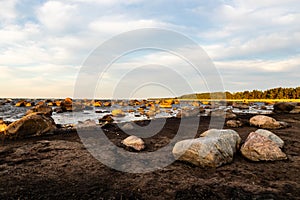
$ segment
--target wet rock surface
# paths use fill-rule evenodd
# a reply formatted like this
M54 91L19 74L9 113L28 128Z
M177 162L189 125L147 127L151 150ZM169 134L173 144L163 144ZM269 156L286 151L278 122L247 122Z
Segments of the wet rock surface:
M250 199L300 199L300 178L299 174L300 168L300 115L296 114L270 115L280 121L287 121L292 127L271 131L284 141L284 153L288 156L287 160L268 162L251 162L240 154L236 154L232 163L216 168L202 168L178 161L162 169L153 172L136 174L120 172L106 166L91 156L76 133L74 129L63 128L56 130L54 135L48 135L17 140L4 140L0 146L0 199ZM149 152L155 151L169 144L176 134L180 123L180 119L170 118L158 135L143 139L147 147L144 151ZM120 145L122 140L129 136L113 124L108 124L101 128L111 142L123 149ZM256 127L245 125L245 126L233 129L238 132L243 144L250 133L256 131ZM209 128L209 117L201 117L197 137ZM238 119L249 120L254 115L238 115ZM191 124L186 123L181 127L188 131ZM139 124L148 124L140 122Z

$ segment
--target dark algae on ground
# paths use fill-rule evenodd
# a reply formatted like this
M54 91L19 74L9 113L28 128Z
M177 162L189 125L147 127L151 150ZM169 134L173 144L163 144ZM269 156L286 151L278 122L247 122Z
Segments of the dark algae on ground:
M8 140L3 142L0 147L0 199L7 199L300 199L300 114L274 114L270 116L280 121L284 121L292 125L288 128L271 131L281 138L285 143L283 150L287 156L287 160L268 162L253 162L246 159L240 153L236 154L232 163L216 168L202 168L181 161L177 161L162 169L147 173L134 174L117 171L106 166L91 156L83 145L75 130L65 132L61 130L52 135L48 135L17 140ZM144 139L146 147L143 151L153 151L168 144L177 131L181 119L169 118L163 128L156 136ZM109 124L102 127L108 138L116 145L122 148L122 140L128 136L114 124ZM231 128L239 133L243 144L249 134L258 128L246 124L238 128ZM204 116L200 118L198 134L200 134L208 129L209 117ZM247 121L253 116L249 114L237 115L241 121ZM145 125L149 122L138 122Z

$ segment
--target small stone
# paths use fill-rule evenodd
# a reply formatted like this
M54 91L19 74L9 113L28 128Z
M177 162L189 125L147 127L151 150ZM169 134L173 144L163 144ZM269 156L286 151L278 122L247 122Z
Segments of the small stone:
M242 126L244 124L239 120L229 120L226 122L226 126L232 128L237 128Z
M140 151L144 149L145 148L145 144L143 140L140 138L136 136L132 136L134 135L130 136L123 140L122 143L123 144L128 147L130 147L138 151Z

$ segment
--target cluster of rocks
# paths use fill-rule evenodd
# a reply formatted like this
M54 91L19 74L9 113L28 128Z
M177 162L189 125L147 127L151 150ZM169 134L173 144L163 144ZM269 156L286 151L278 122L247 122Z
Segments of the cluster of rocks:
M236 131L229 129L211 129L202 133L199 138L183 140L176 143L173 148L172 152L175 158L175 159L193 164L193 165L203 167L210 167L214 168L233 162L235 154L239 151L247 159L251 161L270 161L283 160L288 159L286 155L281 149L283 148L284 144L283 140L270 131L263 129L259 129L249 134L245 142L241 146L241 137ZM141 138L131 135L120 142L127 148L133 149L137 151L141 151L145 149L145 143Z
M235 154L239 151L246 159L253 161L269 161L284 160L288 158L282 150L284 144L283 140L272 132L265 129L276 129L288 127L288 123L277 121L273 118L261 115L256 115L249 120L249 124L258 128L255 132L250 132L245 142L241 145L241 138L236 131L229 129L211 129L201 134L199 138L180 141L176 143L173 149L173 154L176 159L187 162L200 167L217 167L232 162ZM143 140L135 136L130 136L121 142L121 143L130 148L140 151L145 148L145 144ZM227 126L236 127L240 127L243 123L239 120L231 119L226 122ZM130 127L131 130L134 127Z
M241 140L239 135L236 131L228 129L218 130L220 129L211 129L201 134L199 138L180 141L174 145L173 152L174 156L179 160L194 164L194 165L204 167L218 167L224 164L231 163L233 160L236 152L240 151L243 156L249 160L254 161L271 161L288 159L287 158L286 154L282 152L281 148L283 148L284 142L276 135L268 130L260 129L249 134L244 144L240 148Z
M0 120L0 133L1 137L5 139L8 138L22 138L30 136L37 136L45 134L53 131L56 129L56 125L54 121L51 117L52 112L52 108L48 106L45 104L38 104L38 105L27 111L27 113L20 119L7 125L2 121L4 120Z

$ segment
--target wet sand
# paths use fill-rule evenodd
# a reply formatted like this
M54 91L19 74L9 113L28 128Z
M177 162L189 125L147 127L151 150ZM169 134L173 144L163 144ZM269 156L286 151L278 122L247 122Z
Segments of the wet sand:
M272 131L284 140L285 144L283 150L287 155L289 160L270 162L253 162L246 160L239 152L235 157L234 162L214 169L204 169L185 163L177 161L163 169L148 173L134 174L117 171L106 166L91 156L82 144L78 134L73 130L59 130L53 135L29 138L13 141L4 141L0 148L0 199L300 199L300 114L276 114L270 115L278 120L288 122L292 127ZM181 119L170 118L158 134L150 138L144 139L147 147L144 151L154 151L166 145L175 136ZM122 147L121 142L127 135L115 125L107 125L102 128L110 140L118 146ZM244 142L249 133L257 129L247 124L240 128L234 128L240 135ZM199 125L198 134L208 129L210 117L201 117ZM248 114L237 116L246 122L253 115ZM146 125L148 121L140 122L140 124ZM185 124L187 131L190 124Z

